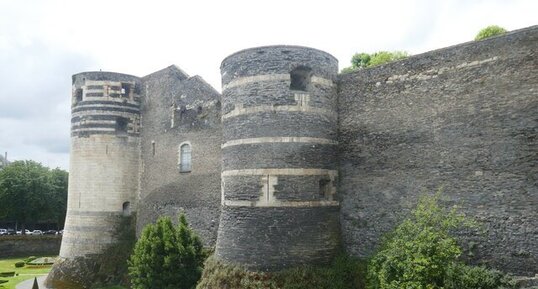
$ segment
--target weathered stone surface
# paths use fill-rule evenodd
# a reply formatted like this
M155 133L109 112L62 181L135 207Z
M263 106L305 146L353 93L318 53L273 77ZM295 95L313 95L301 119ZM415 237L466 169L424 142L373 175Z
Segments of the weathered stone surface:
M216 256L226 262L237 263L256 270L277 270L301 264L329 263L339 246L338 206L323 201L332 201L337 170L336 139L336 118L326 117L336 110L336 93L332 82L336 77L337 61L325 52L303 47L274 46L245 50L232 55L224 60L221 67L223 79L223 108L222 191L223 203L216 249Z
M59 252L62 239L61 235L51 235L33 236L4 236L0 237L0 258L11 257L29 256L33 255L38 256L56 256Z
M327 53L314 49L295 46L269 46L240 51L226 58L221 65L223 97L198 76L191 77L173 65L142 78L109 72L85 72L73 76L72 132L69 205L62 249L63 265L54 266L53 275L84 284L90 280L85 274L107 259L106 252L119 244L116 227L125 213L137 212L137 232L163 214L176 218L178 212L185 212L191 225L209 247L217 244L216 255L224 261L243 264L251 269L273 270L305 263L325 263L332 257L341 237L346 250L355 256L368 257L378 248L381 236L403 219L416 202L419 195L443 188L443 206L457 205L460 211L479 221L481 228L461 232L466 259L517 274L535 275L538 265L538 167L538 93L537 68L538 26L482 41L467 43L411 57L402 61L338 76L336 59ZM192 166L189 172L179 171L179 146L190 144ZM100 282L107 279L107 273L99 273ZM105 270L100 272L114 272L113 266Z
M405 60L341 76L339 84L339 129L341 216L344 245L349 252L361 257L369 256L378 247L381 236L395 226L415 203L418 195L434 192L442 187L446 206L458 205L460 211L480 222L485 234L462 232L469 259L511 272L522 274L534 274L538 265L538 188L537 183L538 135L538 27L534 27L484 41L467 43L411 57Z
M143 78L143 90L142 115L140 183L140 203L137 228L139 234L144 225L155 221L160 215L168 215L176 222L178 213L184 212L190 224L199 235L207 246L213 246L216 238L220 208L220 174L221 152L220 146L222 137L220 113L220 94L198 76L190 77L174 65ZM179 146L183 143L190 143L192 151L192 169L189 173L180 172L178 167L179 157Z
M338 220L338 207L286 208L271 207L267 208L233 207L224 206L220 217L220 228L227 228L219 231L215 256L224 261L242 265L250 269L277 270L305 264L325 264L333 258L340 244L340 235L337 229L339 225Z

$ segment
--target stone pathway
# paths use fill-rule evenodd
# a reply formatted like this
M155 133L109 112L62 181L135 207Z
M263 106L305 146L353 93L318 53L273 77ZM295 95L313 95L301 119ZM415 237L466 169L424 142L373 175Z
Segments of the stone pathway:
M28 280L26 280L16 285L16 289L32 289L34 278ZM47 276L48 275L45 275L37 277L38 283L40 289L47 289L47 287L45 287L44 282Z

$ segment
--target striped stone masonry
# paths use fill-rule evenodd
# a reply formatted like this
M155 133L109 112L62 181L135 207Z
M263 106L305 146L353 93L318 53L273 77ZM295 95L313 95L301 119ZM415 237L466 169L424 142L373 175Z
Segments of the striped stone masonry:
M222 209L217 242L216 255L224 261L235 263L254 269L268 270L279 269L296 264L327 263L337 250L338 220L339 203L335 197L338 172L334 164L336 156L336 95L335 82L337 70L336 60L324 52L302 47L275 46L256 48L239 52L225 59L221 67L223 79L223 129L221 187L221 199ZM308 228L304 235L291 233L299 227ZM305 249L299 256L293 253L293 248L299 246ZM267 228L266 220L273 224ZM245 253L237 254L236 250ZM262 68L259 63L266 64Z

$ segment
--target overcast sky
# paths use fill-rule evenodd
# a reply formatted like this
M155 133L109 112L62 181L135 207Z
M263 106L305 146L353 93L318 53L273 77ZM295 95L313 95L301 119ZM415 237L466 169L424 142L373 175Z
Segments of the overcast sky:
M339 59L341 68L349 65L349 60L355 52L372 52L380 50L403 50L416 54L471 40L480 29L491 24L497 24L509 30L513 30L538 24L538 0L448 0L444 1L426 0L387 1L331 0L324 1L308 0L245 0L136 1L102 0L81 1L75 0L0 0L0 153L7 151L9 160L32 159L51 167L68 169L71 79L71 75L78 72L95 70L112 71L143 76L175 63L191 75L200 75L220 91L220 63L223 58L238 50L261 45L287 44L309 46L329 52Z

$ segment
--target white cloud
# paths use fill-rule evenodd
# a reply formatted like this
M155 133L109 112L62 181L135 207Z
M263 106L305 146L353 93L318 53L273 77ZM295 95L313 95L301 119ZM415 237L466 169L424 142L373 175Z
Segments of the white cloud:
M537 24L535 13L538 9L538 0L464 0L440 1L422 0L400 1L359 1L337 0L332 1L290 0L255 1L249 0L208 0L186 1L162 0L147 1L133 0L95 0L91 1L71 0L0 0L0 150L8 150L12 158L30 158L67 168L67 156L69 117L70 75L80 71L101 69L143 76L174 63L192 75L199 75L220 90L219 66L222 59L237 50L260 45L289 44L310 46L327 51L339 58L341 67L347 66L353 53L362 51L369 52L380 50L406 50L414 54L471 40L479 29L491 24L497 24L511 30Z

